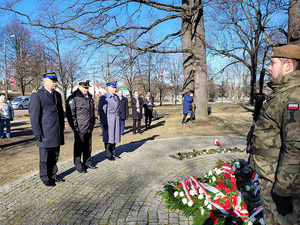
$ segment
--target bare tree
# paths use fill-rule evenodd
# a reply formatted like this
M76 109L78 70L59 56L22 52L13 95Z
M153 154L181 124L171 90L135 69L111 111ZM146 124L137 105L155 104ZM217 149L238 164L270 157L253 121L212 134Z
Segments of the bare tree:
M0 9L8 10L23 16L27 19L26 23L35 26L52 29L60 29L70 31L74 33L79 37L97 40L101 43L105 43L115 46L125 46L142 52L165 53L182 53L187 54L184 58L184 62L185 80L186 80L184 88L195 89L195 102L197 106L196 116L199 118L203 117L207 117L207 89L206 66L206 55L203 14L203 6L201 0L191 0L173 1L169 4L163 3L166 1L125 0L115 1L79 1L75 4L66 2L60 6L62 9L56 13L65 16L63 21L58 24L49 25L39 17L33 18L15 9L15 3L21 0L15 0L1 6ZM143 40L147 39L148 32L157 28L166 22L177 21L182 19L182 25L179 29L161 36L159 39L152 40L147 46L142 46ZM135 30L138 34L137 39L130 43L124 42L122 37L124 32L129 30ZM146 24L147 20L142 20L140 15L146 12L154 14L156 17L151 24ZM182 46L178 47L179 38L182 37ZM169 47L168 49L160 48L162 43ZM127 15L127 19L123 18ZM50 3L53 4L55 0Z
M272 24L272 18L275 12L282 10L285 4L285 0L247 0L243 1L237 0L213 0L211 3L214 9L210 11L210 18L213 21L209 27L212 35L208 46L212 53L216 55L220 55L232 58L235 60L225 67L239 63L244 64L249 69L251 76L251 94L250 102L253 103L254 99L254 94L256 87L256 75L259 68L259 60L263 58L270 45L267 41L268 39L272 39L273 34L278 32L278 27Z

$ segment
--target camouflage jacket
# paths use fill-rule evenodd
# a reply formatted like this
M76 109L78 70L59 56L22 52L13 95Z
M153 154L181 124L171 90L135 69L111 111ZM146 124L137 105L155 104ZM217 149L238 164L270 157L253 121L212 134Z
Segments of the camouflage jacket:
M265 151L280 151L279 157L263 157L259 155L251 155L251 167L262 177L274 182L273 191L280 196L289 196L295 193L299 193L300 187L300 111L299 107L300 103L300 70L297 70L273 80L268 85L273 91L268 97L266 102L263 105L253 133L252 140L251 140L253 147Z

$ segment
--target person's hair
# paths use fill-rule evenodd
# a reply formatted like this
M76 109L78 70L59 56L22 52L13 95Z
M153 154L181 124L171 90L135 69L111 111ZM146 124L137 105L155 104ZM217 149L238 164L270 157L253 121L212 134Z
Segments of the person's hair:
M293 59L283 58L279 58L280 62L281 60L282 65L288 62L289 61L291 61L293 65L293 66L295 69L296 70L300 70L300 60Z

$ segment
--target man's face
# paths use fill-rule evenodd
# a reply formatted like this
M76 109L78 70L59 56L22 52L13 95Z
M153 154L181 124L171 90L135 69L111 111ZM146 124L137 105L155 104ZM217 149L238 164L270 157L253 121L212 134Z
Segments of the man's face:
M122 97L123 96L123 92L121 91L119 91L118 94L119 97Z
M88 92L89 88L87 87L79 86L79 90L84 94L82 95L86 95Z
M52 80L48 78L44 78L43 81L44 85L49 91L53 91L56 87L57 86L57 82Z
M110 86L108 86L108 92L113 95L114 94L116 93L116 87Z
M271 64L268 68L269 74L270 74L271 80L273 80L286 74L287 72L288 74L288 63L284 63L278 58L272 58L271 60Z
M137 97L139 96L139 93L138 92L134 92L134 96Z

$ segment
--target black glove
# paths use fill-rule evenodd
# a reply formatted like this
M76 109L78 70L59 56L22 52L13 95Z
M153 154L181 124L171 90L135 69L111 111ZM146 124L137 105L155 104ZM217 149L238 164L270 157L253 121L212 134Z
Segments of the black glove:
M279 196L272 191L271 190L271 195L276 205L277 209L277 211L280 215L285 216L293 212L293 201L291 196L286 197L280 196Z
M73 128L73 131L76 133L80 133L79 129L77 128Z
M42 142L42 135L39 135L35 136L37 141L40 142Z

